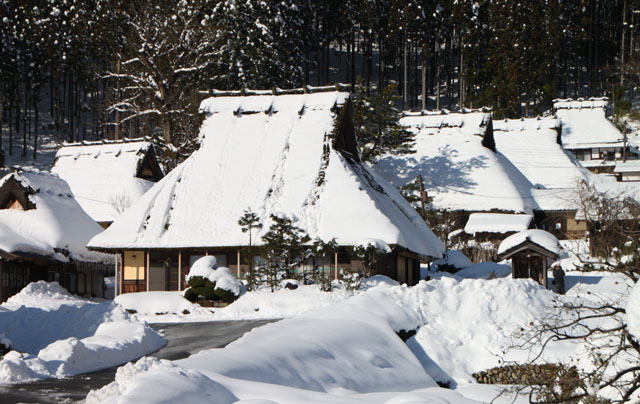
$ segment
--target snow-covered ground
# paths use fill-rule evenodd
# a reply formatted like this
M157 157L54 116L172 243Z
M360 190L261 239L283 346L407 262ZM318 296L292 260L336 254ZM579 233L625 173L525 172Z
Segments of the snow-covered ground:
M190 402L205 402L216 396L215 402L270 403L422 403L433 402L444 403L489 402L500 393L501 386L475 384L470 374L499 365L504 361L524 361L530 359L531 352L508 350L519 327L530 327L546 314L549 303L558 296L530 280L514 280L509 277L504 265L484 263L474 265L457 274L431 273L432 279L411 287L392 282L371 281L363 290L355 292L340 289L331 293L321 292L317 286L302 286L295 290L261 291L247 293L229 307L213 309L212 319L286 318L255 330L223 349L208 350L183 360L171 362L147 358L119 369L114 382L88 395L87 403L129 402L141 397L148 403L168 402L179 397L187 397ZM583 273L567 269L567 295L559 299L572 299L589 291L593 299L607 298L628 293L628 285L623 278L604 273ZM544 359L549 361L577 362L584 354L579 343L553 343ZM394 333L402 330L418 330L405 344ZM454 389L443 389L435 385L435 381L447 383ZM510 403L512 398L503 394L496 402ZM527 402L526 397L519 397L518 402ZM152 320L151 310L145 317ZM145 305L154 306L150 300Z
M31 381L46 378L58 378L90 372L122 364L157 350L165 344L164 339L144 323L134 319L121 307L110 301L96 301L84 299L71 295L56 283L48 283L40 281L29 285L0 306L0 342L13 348L0 361L0 383L13 383Z
M566 255L561 262L566 271L567 296L559 296L530 280L512 280L506 265L491 263L474 264L455 274L429 272L431 279L410 287L379 276L364 281L362 289L355 291L336 286L332 292L324 292L316 285L301 285L295 290L280 288L273 294L267 289L244 293L237 301L224 308L204 308L186 301L179 292L153 292L123 295L116 298L116 303L89 301L69 295L55 286L43 283L33 284L0 307L0 342L10 342L12 348L28 353L22 359L17 352L8 354L0 363L0 381L11 382L80 373L125 362L158 348L163 342L143 321L164 322L278 318L284 320L255 329L225 348L206 350L183 360L169 361L146 357L119 368L114 382L87 395L87 403L163 403L178 399L193 402L282 404L293 403L466 403L489 402L501 392L501 386L476 384L471 374L511 361L522 362L530 359L531 351L509 349L521 328L529 328L545 316L553 299L618 299L629 294L630 286L622 277L602 272L583 273L571 269L576 256ZM544 360L586 365L584 347L578 343L556 342L549 346ZM527 398L502 395L495 403L527 403ZM396 334L403 330L417 332L404 343ZM448 384L450 389L439 387L436 382ZM570 246L578 252L583 245ZM636 315L628 321L635 325Z

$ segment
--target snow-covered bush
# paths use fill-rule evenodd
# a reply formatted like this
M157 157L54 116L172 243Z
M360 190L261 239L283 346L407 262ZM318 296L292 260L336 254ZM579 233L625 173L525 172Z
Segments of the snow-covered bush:
M238 298L240 294L242 283L232 274L230 269L226 267L218 267L214 256L206 256L197 260L193 265L187 278L187 283L189 287L185 292L185 298L193 302L197 300L198 296L202 296L206 299L215 301L232 302Z

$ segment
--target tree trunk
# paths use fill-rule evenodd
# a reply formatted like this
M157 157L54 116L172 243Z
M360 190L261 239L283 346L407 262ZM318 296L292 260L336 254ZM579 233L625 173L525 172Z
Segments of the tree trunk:
M4 112L5 92L5 88L0 88L0 154L2 153L3 149L3 128Z
M403 101L402 106L404 111L407 107L408 103L408 97L407 93L408 87L408 52L407 39L403 37L403 88L402 92L403 97L402 99Z
M461 36L459 36L460 40L459 47L459 60L460 58L458 81L459 79L459 102L460 108L464 108L465 104L465 88L466 82L465 84L464 59L464 45L463 40Z
M12 156L13 154L13 118L12 114L13 110L13 94L11 94L9 98L9 155Z
M440 60L440 56L439 29L438 31L435 42L436 48L436 109L439 110L441 109L440 98L440 85L441 75Z
M24 91L24 104L25 108L24 113L22 117L23 121L22 127L23 143L22 155L21 155L23 159L26 159L27 153L27 125L28 117L27 98L27 94L28 90L25 86ZM20 108L20 106L17 107Z
M427 109L427 58L426 45L423 45L421 51L421 96L422 100L421 107L422 111Z
M161 120L162 118L162 123L163 137L167 144L171 144L172 142L172 121L169 115L167 114L163 114Z
M626 6L627 2L624 0L623 5L623 17L621 33L622 38L621 39L620 67L620 84L622 92L623 92L621 98L624 98L624 74L625 52L625 44L626 22Z
M38 133L39 117L39 97L35 96L33 102L34 100L34 109L35 113L34 124L34 132L33 153L33 159L36 160L37 158ZM38 92L40 91L35 90Z

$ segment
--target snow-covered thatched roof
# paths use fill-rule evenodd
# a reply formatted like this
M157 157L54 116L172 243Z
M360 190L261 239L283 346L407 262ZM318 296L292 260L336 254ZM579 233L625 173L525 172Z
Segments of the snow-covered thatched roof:
M326 241L335 237L339 245L355 245L367 240L379 240L389 245L401 246L424 256L440 257L445 248L413 209L394 188L359 161L353 133L349 93L324 90L280 95L276 92L259 92L255 95L217 95L202 102L200 109L207 114L200 133L202 147L153 187L105 231L91 240L89 247L100 249L171 248L242 246L248 245L249 235L241 231L238 221L246 209L256 212L264 224L260 234L252 236L255 242L270 227L272 214L289 216L313 238L319 237Z
M606 118L606 108L608 104L608 99L604 96L603 98L577 99L579 100L565 99L558 99L554 100L554 107L557 117L562 121L562 133L561 137L563 146L567 149L580 149L596 147L623 147L623 136L613 123Z
M66 182L54 174L33 170L17 170L0 179L0 250L11 255L35 255L66 262L69 258L80 261L103 261L111 258L103 254L86 250L86 243L103 229L87 215L74 198Z
M65 144L57 152L52 170L67 182L78 202L89 215L97 222L112 222L124 209L135 201L151 187L155 181L161 178L163 174L157 163L152 143L143 139L127 139L118 141L85 142L79 143Z
M487 111L476 110L455 113L437 112L405 113L400 122L416 135L415 142L416 153L402 156L387 155L381 158L374 166L374 170L395 186L399 187L414 181L418 175L422 175L429 196L433 198L432 206L436 209L442 209L476 211L487 211L495 209L514 212L530 212L535 205L530 193L532 186L525 176L502 154L496 153L490 115Z
M570 153L566 152L559 143L559 133L563 125L558 119L538 117L530 119L504 120L493 120L494 136L497 150L508 158L527 178L535 187L545 189L574 188L579 181L586 180L589 175L588 171L581 166Z
M533 216L528 214L510 214L488 213L472 213L469 217L464 229L465 233L474 235L478 233L486 232L491 233L499 233L520 232L528 229L533 220Z

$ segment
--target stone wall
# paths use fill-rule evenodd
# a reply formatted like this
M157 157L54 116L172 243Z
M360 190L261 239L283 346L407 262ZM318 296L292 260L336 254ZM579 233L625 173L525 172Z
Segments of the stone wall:
M538 365L531 364L527 365L510 365L498 367L475 373L472 375L479 383L486 384L516 384L539 385L549 381L555 379L562 369L562 366L554 364L546 364Z

